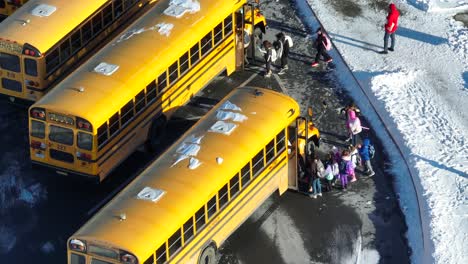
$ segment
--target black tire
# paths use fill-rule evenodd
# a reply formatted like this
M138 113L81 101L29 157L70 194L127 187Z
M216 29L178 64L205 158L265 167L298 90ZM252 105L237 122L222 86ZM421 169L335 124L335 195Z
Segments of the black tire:
M217 256L217 250L214 244L212 243L208 245L201 251L201 253L198 262L198 264L215 264L217 263L217 259L216 254Z
M162 140L164 136L166 128L166 121L165 117L160 117L152 122L149 132L148 139L148 148L150 152L154 152L159 150L162 146Z

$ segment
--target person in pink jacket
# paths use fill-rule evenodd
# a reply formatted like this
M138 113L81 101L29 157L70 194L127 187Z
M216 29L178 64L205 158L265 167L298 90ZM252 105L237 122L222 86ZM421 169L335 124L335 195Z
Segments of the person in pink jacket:
M352 145L355 146L357 142L357 136L362 130L361 122L360 121L359 117L357 117L355 111L353 110L349 110L348 112L348 116L346 124L348 129L349 135L350 135L348 139L346 141L352 140Z
M387 18L387 22L384 27L385 27L384 44L384 50L379 53L383 54L387 54L389 52L386 50L394 51L395 43L395 33L398 27L398 19L400 14L396 7L394 3L389 4L389 12ZM391 46L392 47L388 48L388 40L389 36L391 39Z

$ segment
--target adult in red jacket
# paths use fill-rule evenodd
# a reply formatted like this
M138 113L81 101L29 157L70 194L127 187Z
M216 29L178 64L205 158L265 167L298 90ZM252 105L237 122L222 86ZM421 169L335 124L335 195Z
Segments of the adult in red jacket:
M389 12L387 18L387 22L384 27L385 27L384 44L384 50L380 53L385 54L389 53L388 52L387 50L394 51L395 41L395 33L397 29L398 25L399 12L396 8L395 4L391 3L389 6ZM388 47L388 40L389 36L391 39L391 45L389 49Z

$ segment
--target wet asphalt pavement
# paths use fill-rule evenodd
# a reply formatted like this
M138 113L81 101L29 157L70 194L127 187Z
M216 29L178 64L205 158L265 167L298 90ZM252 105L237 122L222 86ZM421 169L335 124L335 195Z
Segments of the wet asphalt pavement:
M409 250L404 237L406 226L392 187L392 175L388 174L385 151L381 151L373 161L376 175L371 178L358 177L358 181L352 184L348 191L343 192L337 188L316 200L295 192L288 192L280 197L275 193L224 243L219 252L219 263L409 263ZM29 160L26 111L0 102L0 145L0 203L0 263L31 263L32 258L38 263L57 264L66 263L66 240L102 205L158 155L138 151L130 157L101 186L92 186L85 182L66 179L48 172L31 168ZM275 75L270 78L263 78L264 68L260 58L250 64L245 71L236 73L229 77L218 77L187 106L180 109L169 125L170 132L165 140L167 147L209 109L209 105L216 102L232 89L242 84L265 87L285 92L296 99L305 110L310 105L314 110L314 119L322 134L323 142L319 150L322 156L329 151L332 146L345 147L345 120L337 111L350 101L344 90L336 80L335 72L324 67L313 69L309 67L315 53L311 46L310 29L304 28L301 18L297 17L295 8L290 1L280 0L262 6L270 27L264 38L272 40L279 29L290 35L294 41L289 63L290 70L284 75ZM371 132L370 134L379 150L379 145Z

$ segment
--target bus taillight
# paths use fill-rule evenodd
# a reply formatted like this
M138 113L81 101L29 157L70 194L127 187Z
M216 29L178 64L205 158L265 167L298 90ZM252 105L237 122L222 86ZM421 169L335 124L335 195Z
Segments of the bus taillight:
M76 125L77 129L79 129L91 132L92 131L92 127L91 123L81 118L77 117L77 120Z
M37 87L39 86L39 82L35 82L30 80L25 80L26 85L29 86Z
M31 109L30 113L31 117L38 119L45 120L46 116L45 114L45 110L41 108L35 108Z
M25 55L31 56L34 57L40 57L42 55L40 51L38 49L27 43L25 43L23 47L22 53Z
M34 149L36 149L45 150L46 148L46 147L45 143L39 141L31 140L30 147Z
M84 252L86 251L86 246L85 242L77 239L72 239L69 244L70 249L75 251Z
M120 255L120 259L122 263L129 264L137 264L138 262L136 258L136 257L129 253L125 252L121 252Z
M92 158L91 154L84 153L78 152L76 152L77 159L78 158L82 160L89 161L93 160L92 159Z

